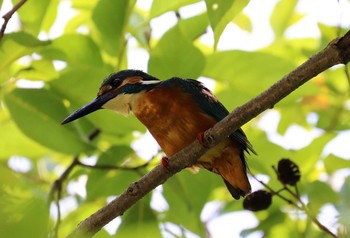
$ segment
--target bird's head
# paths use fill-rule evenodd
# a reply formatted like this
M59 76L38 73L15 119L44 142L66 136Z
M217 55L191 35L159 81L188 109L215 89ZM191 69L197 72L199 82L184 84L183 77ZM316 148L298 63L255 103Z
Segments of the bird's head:
M97 97L73 113L63 120L62 124L66 124L79 118L89 114L99 109L105 108L120 112L124 114L128 114L132 110L131 106L132 102L139 93L150 90L156 85L160 83L159 79L149 75L139 70L122 70L107 77L103 82L97 94Z

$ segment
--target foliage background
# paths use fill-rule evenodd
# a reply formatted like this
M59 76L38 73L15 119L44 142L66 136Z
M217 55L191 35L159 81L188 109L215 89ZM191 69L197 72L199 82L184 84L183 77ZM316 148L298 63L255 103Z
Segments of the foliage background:
M251 35L257 30L250 17L243 9L250 5L258 6L257 1L193 0L154 0L147 10L140 8L140 2L121 0L80 1L39 0L26 2L18 11L19 29L4 36L0 42L0 179L0 232L6 237L24 237L28 234L42 238L54 229L57 214L55 204L47 202L51 185L77 155L86 164L109 164L124 166L136 166L144 164L151 156L141 156L131 145L147 131L134 117L125 118L110 111L100 111L63 127L59 123L70 113L94 97L103 78L112 72L134 66L141 54L146 71L162 79L177 76L196 79L201 76L215 80L215 94L229 110L255 96L345 31L340 24L345 16L339 12L339 25L333 26L318 22L319 35L295 38L287 35L309 16L297 10L302 1L292 0L273 1L271 14L267 20L274 35L272 41L257 49L221 49L220 42L236 42L234 35L220 37L227 25L239 28L246 34ZM272 168L281 157L290 157L301 167L302 179L299 186L303 198L321 220L338 215L327 224L336 232L350 226L350 209L349 148L344 144L345 153L337 153L334 139L347 135L350 122L349 79L346 67L340 66L326 71L286 98L273 109L243 127L259 155L248 160L250 171L278 190L279 186ZM117 232L115 226L99 232L96 237L124 236L163 237L193 237L214 234L229 237L245 227L241 235L246 236L256 231L255 236L278 237L282 234L286 237L324 237L324 233L312 224L308 218L275 197L269 210L256 213L242 212L242 201L233 201L218 177L203 171L196 175L182 171L136 205L114 223L119 225ZM117 195L159 161L161 152L154 152L155 157L146 167L129 171L121 170L104 171L78 166L70 174L63 191L61 202L62 214L58 235L63 238L82 220L105 204L110 198ZM175 18L174 24L162 34L157 34L156 23L165 14L172 14ZM62 4L69 4L75 11L72 17L57 17ZM216 224L223 218L234 214L250 218ZM297 139L309 142L299 147L284 138L293 133ZM184 17L185 10L199 6L205 11ZM100 135L90 143L87 136L97 128L101 130ZM64 25L64 32L52 33L58 21ZM340 9L350 1L334 1ZM141 140L141 147L150 147L150 140ZM252 179L255 190L260 186ZM278 121L275 132L273 120Z

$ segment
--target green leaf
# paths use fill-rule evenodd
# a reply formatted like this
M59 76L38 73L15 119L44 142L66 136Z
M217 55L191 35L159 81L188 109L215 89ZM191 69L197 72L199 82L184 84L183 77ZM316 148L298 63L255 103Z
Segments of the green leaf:
M28 177L19 174L15 174L10 170L4 166L0 166L0 180L5 182L0 184L0 217L4 218L0 224L1 235L9 238L26 237L29 235L35 237L47 237L47 228L49 217L49 212L45 194L41 187L37 183L33 183L33 181L28 181Z
M232 21L236 15L242 11L245 6L249 3L249 0L232 1L222 0L206 0L207 12L209 18L210 24L213 30L215 43L214 44L214 49L216 49L216 47L219 41L221 35L228 23Z
M103 66L103 63L99 48L93 40L88 36L76 34L66 34L54 40L51 45L41 52L44 56L50 59L55 59L65 61L71 66L84 68L89 69L92 65L96 68Z
M325 133L312 141L311 144L301 150L295 151L291 158L295 163L297 163L301 171L302 179L307 179L320 176L321 171L319 169L315 169L315 165L317 161L321 158L321 155L323 151L323 149L328 142L334 138L335 134L333 133Z
M205 59L201 51L194 46L191 41L186 38L178 26L176 26L169 30L162 38L151 53L150 58L148 65L148 69L149 73L157 76L162 79L166 79L172 77L197 78L201 73L205 65Z
M142 237L149 238L158 237L162 237L157 219L150 207L150 201L151 195L147 195L147 196L133 206L123 215L122 219L122 223L117 231L117 237Z
M56 20L58 11L58 7L61 1L51 0L50 1L45 13L45 17L43 19L41 23L41 30L48 32L50 31L50 29Z
M97 40L100 44L109 54L113 56L117 56L121 46L124 42L124 30L128 22L130 11L136 1L120 0L117 1L113 0L100 0L97 4L92 15L92 18L96 26L97 34Z
M207 63L203 75L204 76L217 80L219 83L219 91L217 95L221 102L228 107L229 110L232 110L234 106L245 103L245 102L254 97L269 87L286 73L295 67L295 64L279 57L270 54L255 52L231 51L224 51L212 54L207 57ZM233 104L233 99L236 104Z
M18 69L14 63L15 61L24 56L32 53L37 51L44 46L49 44L51 42L45 41L41 41L37 39L31 35L23 32L18 32L16 33L6 34L0 43L0 82L4 82L14 75Z
M161 15L162 14L163 14L170 11L177 11L180 7L192 4L200 1L198 0L169 0L165 1L161 0L153 0L152 5L150 12L150 17L151 19Z
M165 213L165 221L169 221L185 227L191 231L203 235L205 234L203 225L200 220L200 216L202 209L213 193L219 186L223 187L225 186L220 177L214 174L204 170L202 170L197 174L193 174L187 171L183 171L168 180L163 186L163 194L169 205L169 209ZM229 192L225 191L229 197Z
M52 62L48 60L33 60L30 66L19 71L17 75L18 78L23 78L31 80L37 80L48 81L54 79L58 77L58 73L55 69Z
M185 19L181 19L179 22L179 26L181 30L181 31L188 39L193 41L203 34L206 33L206 29L208 25L208 19L206 13L203 13L190 18Z
M6 159L14 155L27 157L32 158L36 158L43 155L48 153L48 149L44 147L25 136L16 126L15 124L4 111L5 110L0 110L0 123L1 127L0 140L1 141L0 146L0 159Z
M245 30L249 32L251 32L253 28L252 23L249 17L242 12L241 12L233 19L233 23L235 24L243 30Z
M40 31L42 22L44 18L51 1L45 0L39 0L37 1L28 1L17 11L19 15L21 23L22 23L25 30L33 34L34 35L38 35Z
M271 25L275 33L276 37L281 37L290 24L292 18L294 14L295 8L298 2L298 0L282 0L277 3L277 4L272 14L271 19Z
M325 168L328 174L331 175L335 172L341 169L345 169L350 168L350 160L340 158L332 154L329 154L324 160L324 162Z
M339 197L337 193L331 189L331 188L327 183L319 181L313 181L313 182L305 184L305 192L307 193L309 200L309 205L314 215L316 215L321 207L327 203L334 204L339 200Z
M76 153L89 151L91 147L83 141L80 138L74 131L71 126L62 126L60 123L67 114L66 110L60 98L59 98L49 91L45 89L15 89L5 97L5 102L15 123L21 131L29 137L41 144L55 150L66 153Z

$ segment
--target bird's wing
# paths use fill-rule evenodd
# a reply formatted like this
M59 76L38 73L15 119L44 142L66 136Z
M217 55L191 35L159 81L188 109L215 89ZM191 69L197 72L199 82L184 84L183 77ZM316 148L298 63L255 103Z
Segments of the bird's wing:
M191 95L203 112L208 115L212 117L217 121L220 121L230 113L218 100L212 93L209 89L207 89L201 82L194 80L177 78L173 78L164 82L169 82L169 85L175 85L180 87L186 92ZM247 151L249 153L250 151L256 154L252 146L248 140L245 134L241 128L239 128L229 136L231 138L236 141L241 145L243 150Z

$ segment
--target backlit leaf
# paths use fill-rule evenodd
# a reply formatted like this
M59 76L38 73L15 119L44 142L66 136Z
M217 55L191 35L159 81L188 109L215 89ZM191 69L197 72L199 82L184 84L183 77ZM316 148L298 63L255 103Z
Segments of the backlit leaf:
M79 138L79 136L73 131L71 126L62 126L60 123L67 114L66 110L63 105L62 101L52 93L45 89L17 89L9 93L5 98L5 102L9 110L14 121L24 134L41 144L49 148L66 153L76 153L89 151L91 147Z

